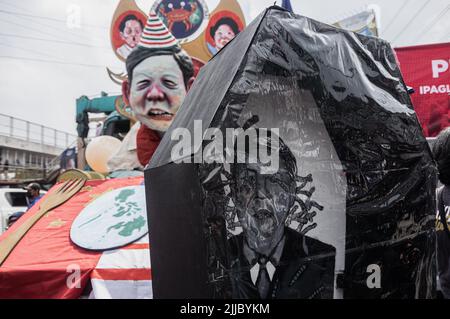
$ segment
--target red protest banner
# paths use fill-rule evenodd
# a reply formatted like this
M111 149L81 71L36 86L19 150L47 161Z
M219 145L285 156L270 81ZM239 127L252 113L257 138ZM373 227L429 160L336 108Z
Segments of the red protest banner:
M423 129L425 136L430 137L434 137L442 130L450 125L450 119L449 115L450 107L450 43L405 47L395 49L400 65L401 71L407 86L413 87L415 93L411 95L413 105Z

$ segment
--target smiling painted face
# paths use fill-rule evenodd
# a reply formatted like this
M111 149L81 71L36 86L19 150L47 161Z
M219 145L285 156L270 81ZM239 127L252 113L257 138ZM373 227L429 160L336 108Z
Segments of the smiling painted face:
M160 132L164 132L168 129L172 122L187 93L182 71L172 55L157 55L145 59L134 68L131 85L129 89L129 103L137 119L149 128Z
M218 28L214 35L214 39L215 43L217 49L221 49L236 36L232 28L226 24L221 24Z

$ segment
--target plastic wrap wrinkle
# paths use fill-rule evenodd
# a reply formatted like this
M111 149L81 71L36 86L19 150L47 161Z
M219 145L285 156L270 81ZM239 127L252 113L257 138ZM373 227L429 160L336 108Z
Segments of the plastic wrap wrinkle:
M270 170L262 162L259 154L250 161L244 158L251 153L244 148L236 159L244 159L237 163L204 163L186 167L186 171L194 169L198 180L181 182L188 189L197 184L202 200L191 204L200 206L199 211L188 207L183 213L201 217L204 232L197 244L205 248L206 257L199 272L208 274L204 296L219 298L429 298L435 293L434 229L436 168L409 97L392 49L388 43L380 39L354 34L275 7L271 7L218 54L211 61L201 72L172 128L190 126L193 119L205 119L204 127L215 128L225 134L226 129L250 127L258 133L275 128L278 133L257 142L258 149L273 146L274 138L279 138L279 170ZM148 168L146 174L158 179L160 174L171 174L167 167L172 143L166 135L157 151L160 160ZM149 227L171 227L158 224L157 214L176 214L164 208L173 200L154 184L149 190L150 199L158 198ZM164 247L164 238L154 235L156 242L152 247L152 261ZM370 268L381 272L379 282L371 280ZM200 152L210 147L214 140L203 139ZM275 269L271 280L267 281L264 271ZM227 71L228 75L212 83L213 77ZM180 283L179 287L173 286L173 293L189 288ZM153 286L157 297L158 286L156 282ZM215 101L210 105L203 105L204 101Z

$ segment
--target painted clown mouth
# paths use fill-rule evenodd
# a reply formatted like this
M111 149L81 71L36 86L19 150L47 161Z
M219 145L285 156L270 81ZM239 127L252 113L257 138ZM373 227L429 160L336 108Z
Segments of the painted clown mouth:
M170 121L173 119L174 115L174 114L158 109L150 109L148 113L147 114L148 117L154 120L166 121Z

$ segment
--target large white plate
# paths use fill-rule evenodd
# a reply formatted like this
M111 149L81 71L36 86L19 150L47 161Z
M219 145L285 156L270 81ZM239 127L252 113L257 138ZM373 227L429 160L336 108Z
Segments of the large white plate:
M71 228L70 235L71 240L77 245L83 248L91 250L105 250L117 248L133 242L147 234L148 230L144 186L140 185L120 188L106 193L95 200L83 209L74 221Z

